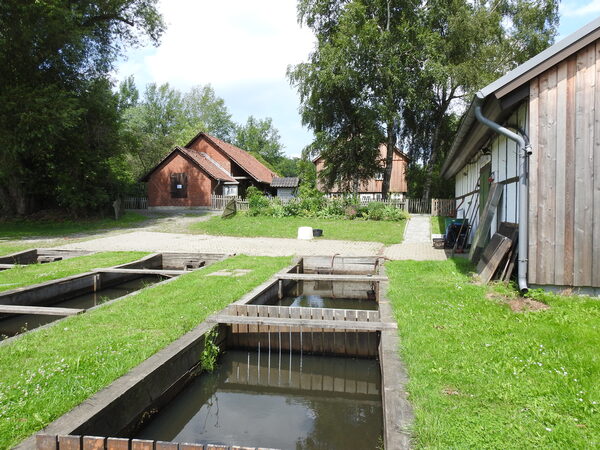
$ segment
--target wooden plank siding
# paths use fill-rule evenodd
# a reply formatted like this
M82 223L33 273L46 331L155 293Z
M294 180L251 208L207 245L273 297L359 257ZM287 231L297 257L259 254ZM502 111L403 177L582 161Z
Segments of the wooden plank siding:
M544 72L530 82L529 115L529 134L533 152L529 167L529 280L530 284L584 287L600 287L600 42L588 45L576 54Z

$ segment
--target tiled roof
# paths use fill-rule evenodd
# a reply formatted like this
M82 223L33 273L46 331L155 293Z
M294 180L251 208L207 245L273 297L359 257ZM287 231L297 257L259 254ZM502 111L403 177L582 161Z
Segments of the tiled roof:
M190 158L195 162L203 169L213 178L219 180L231 182L235 182L236 180L224 170L218 166L204 153L178 146L176 149L180 151Z
M232 182L238 182L222 168L217 165L204 153L182 147L177 146L168 154L144 176L140 178L140 181L148 181L152 173L156 170L175 152L179 152L182 154L204 171L211 177L217 180Z
M270 184L273 178L273 177L277 175L265 166L249 153L235 146L220 139L204 133L200 133L190 141L186 147L190 147L196 140L203 136L215 145L237 164L257 181Z
M274 177L272 182L271 183L271 187L278 188L291 188L298 187L299 183L299 178L297 177Z

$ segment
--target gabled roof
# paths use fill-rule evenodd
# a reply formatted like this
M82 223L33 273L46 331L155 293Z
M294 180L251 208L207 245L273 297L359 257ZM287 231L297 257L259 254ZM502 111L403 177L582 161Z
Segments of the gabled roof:
M409 162L410 160L409 156L403 152L397 147L395 147L395 153L399 155L402 158ZM319 155L314 158L310 161L314 164L316 164L316 162L322 158L322 157L323 156ZM382 147L386 148L386 144L382 143L379 148L381 152L382 148Z
M299 183L299 178L297 177L274 177L272 182L271 183L271 187L278 188L293 188L298 187Z
M175 153L179 153L194 165L202 170L214 179L229 182L237 182L234 178L223 169L216 164L209 156L202 152L182 147L177 146L168 154L144 176L139 181L147 181L153 172L157 170L169 157Z
M202 132L199 132L185 147L189 147L199 139L204 138L220 150L257 181L260 182L270 184L273 178L273 177L277 175L265 166L249 153L235 146L220 139Z
M460 126L447 157L442 167L441 175L449 179L461 170L491 135L491 130L476 120L475 115L476 106L482 107L484 116L495 122L501 122L507 118L529 94L529 81L577 52L600 38L600 17L543 51L482 89L476 93L469 108L463 117Z

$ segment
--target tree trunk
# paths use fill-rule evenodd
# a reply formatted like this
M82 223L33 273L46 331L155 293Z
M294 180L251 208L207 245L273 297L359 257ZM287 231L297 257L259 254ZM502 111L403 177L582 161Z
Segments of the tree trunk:
M387 136L386 143L386 154L384 174L383 178L382 187L382 199L387 200L389 193L391 182L391 177L393 165L393 159L395 146L394 131L393 133L394 127L393 123L389 122L388 121L386 129Z
M426 174L424 184L423 195L423 199L428 200L430 199L432 181L433 171L434 167L437 162L437 158L439 150L439 138L441 123L443 119L443 114L436 122L435 126L435 130L432 139L430 158L426 170Z

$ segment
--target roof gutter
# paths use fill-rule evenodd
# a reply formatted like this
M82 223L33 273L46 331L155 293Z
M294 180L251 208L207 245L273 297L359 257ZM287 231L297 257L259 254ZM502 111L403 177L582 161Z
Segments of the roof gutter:
M527 136L522 136L483 116L481 108L481 98L478 93L475 103L475 116L478 121L488 127L500 134L515 142L517 146L517 153L519 153L520 168L519 177L519 224L518 228L519 232L518 245L518 286L522 294L528 292L527 275L528 251L528 176L527 172L528 164L528 158L531 153L531 148Z

